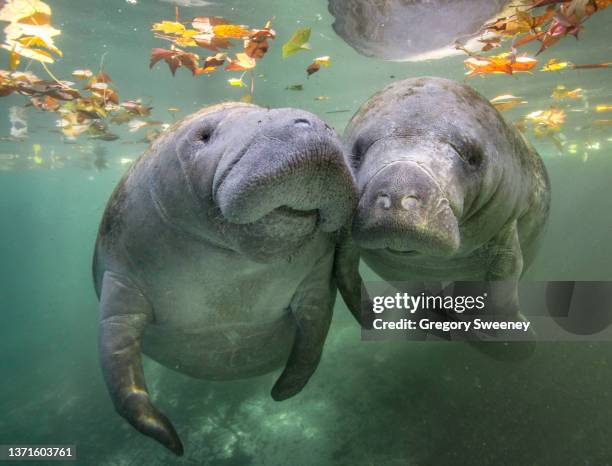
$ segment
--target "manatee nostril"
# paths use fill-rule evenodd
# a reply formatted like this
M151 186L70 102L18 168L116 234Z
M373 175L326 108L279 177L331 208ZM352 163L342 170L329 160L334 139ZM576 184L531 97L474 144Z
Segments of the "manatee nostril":
M391 198L386 194L379 194L376 199L375 203L376 207L378 207L384 209L388 209L391 207L392 201L391 203Z
M403 209L408 210L409 210L416 207L420 203L420 199L418 196L414 195L405 195L401 200L401 205Z
M294 125L298 127L310 127L311 125L310 121L306 120L308 119L300 118L299 118L294 120Z

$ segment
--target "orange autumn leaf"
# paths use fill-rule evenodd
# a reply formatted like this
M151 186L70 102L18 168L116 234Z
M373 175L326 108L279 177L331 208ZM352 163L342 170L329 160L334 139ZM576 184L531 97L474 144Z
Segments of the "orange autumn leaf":
M507 53L502 54L489 57L475 56L471 56L463 62L469 70L466 74L470 77L480 74L512 74L516 72L528 72L539 62L533 58L525 56L517 56Z
M220 38L228 38L241 39L250 35L250 31L242 26L238 25L226 24L213 26L212 31L214 35Z
M256 60L250 57L245 53L237 53L235 59L228 58L229 63L225 68L226 71L245 71L253 69L256 65Z
M36 108L40 110L52 112L56 111L60 108L60 104L58 100L50 96L46 96L38 97L35 96L30 99L31 104Z

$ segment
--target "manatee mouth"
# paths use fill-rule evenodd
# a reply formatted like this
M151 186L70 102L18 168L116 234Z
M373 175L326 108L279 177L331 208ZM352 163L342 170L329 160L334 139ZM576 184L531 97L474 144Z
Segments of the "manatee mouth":
M271 260L291 256L305 246L315 237L320 227L320 215L318 210L297 210L287 206L280 206L254 222L233 225L240 232L234 236L233 247L257 262L267 262Z
M420 254L420 252L416 250L398 250L388 247L384 249L390 253L395 255L399 255L405 257L411 257L416 256Z

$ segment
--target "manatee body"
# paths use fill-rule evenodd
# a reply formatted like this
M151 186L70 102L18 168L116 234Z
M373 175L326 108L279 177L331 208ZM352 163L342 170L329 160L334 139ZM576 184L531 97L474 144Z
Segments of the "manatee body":
M351 156L360 197L350 231L338 249L336 276L342 295L355 316L359 316L361 279L357 269L360 256L385 281L455 282L482 281L494 312L512 319L521 319L517 290L518 280L533 259L548 218L550 201L550 186L545 168L538 154L486 99L466 85L440 78L425 77L395 82L371 97L353 117L345 131L345 141Z
M224 104L204 109L173 126L131 167L112 194L100 225L93 265L95 285L100 301L99 340L101 364L107 386L117 411L140 431L181 455L182 445L170 421L153 406L146 388L140 357L141 351L165 366L194 377L216 380L233 379L263 374L286 365L271 394L278 401L300 392L317 366L329 326L335 294L331 278L336 231L350 216L356 204L356 191L350 170L345 162L340 141L331 128L310 113L294 109L266 109L247 104Z
M429 58L439 58L458 52L453 48L456 41L464 42L479 33L484 23L498 14L509 0L329 0L329 11L335 18L333 25L335 32L357 51L363 55L398 61L411 61Z

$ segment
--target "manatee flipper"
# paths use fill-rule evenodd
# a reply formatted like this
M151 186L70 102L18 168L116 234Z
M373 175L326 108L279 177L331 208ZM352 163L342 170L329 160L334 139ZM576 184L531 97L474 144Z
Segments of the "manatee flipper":
M488 249L489 253L487 272L485 278L488 301L487 309L497 317L501 317L507 320L526 321L520 310L520 304L518 292L518 284L523 271L523 258L518 233L517 222L514 221L500 232L492 241ZM501 341L484 342L470 341L478 350L492 357L502 360L520 360L528 357L535 351L535 334L530 327L523 341L503 342L503 335L497 336Z
M179 456L183 455L183 446L172 424L152 403L145 382L141 359L140 340L145 327L152 317L152 310L147 300L137 288L131 285L128 279L108 271L104 273L100 297L99 346L102 371L111 398L117 412L142 433L158 441Z
M359 271L360 256L358 248L351 239L349 233L344 232L337 244L335 254L333 270L334 280L347 307L362 328L372 328L371 319L367 319L362 315L361 302L361 293L363 281Z
M297 325L293 347L284 369L271 391L272 398L277 401L282 401L295 395L301 391L316 369L320 360L324 344L331 322L336 292L336 288L330 278L333 257L330 253L320 261L298 289L291 302L290 309L296 321Z

